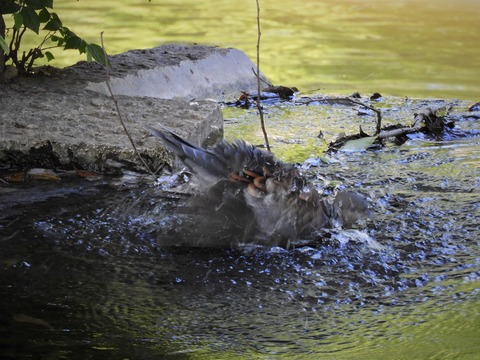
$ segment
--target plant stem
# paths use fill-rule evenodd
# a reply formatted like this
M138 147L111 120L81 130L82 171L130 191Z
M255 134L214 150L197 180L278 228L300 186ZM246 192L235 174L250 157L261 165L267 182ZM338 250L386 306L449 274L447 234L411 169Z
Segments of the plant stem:
M261 37L260 14L260 7L259 0L256 0L257 10L257 60L257 69L256 73L257 81L257 94L256 105L259 112L261 128L264 136L267 151L271 152L268 136L265 126L263 110L261 104L260 99L261 95L260 78L260 41Z
M0 48L0 74L3 73L5 67L5 63L6 59L5 54L2 48ZM4 19L2 15L0 15L0 36L5 40L6 26Z
M105 69L106 77L106 84L110 94L115 106L120 122L133 148L135 153L139 158L143 164L150 174L155 175L155 174L150 168L138 151L136 146L123 120L118 104L116 97L115 97L111 88L110 81L108 66L108 62L106 61ZM101 40L101 44L105 59L107 59L107 54L104 45L103 34L103 30L100 34Z

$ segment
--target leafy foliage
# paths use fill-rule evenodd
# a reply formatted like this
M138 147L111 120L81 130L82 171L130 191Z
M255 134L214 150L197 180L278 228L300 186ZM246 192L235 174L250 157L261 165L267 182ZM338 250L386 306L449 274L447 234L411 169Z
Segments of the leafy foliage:
M61 47L65 50L71 49L78 50L80 54L85 53L89 61L94 60L103 64L107 63L104 51L99 45L87 42L78 36L72 31L64 25L56 13L51 11L53 8L53 0L0 0L0 50L3 54L3 60L0 56L0 71L10 60L17 69L20 74L28 74L32 70L35 60L46 57L47 61L54 59L54 55L48 50L55 47ZM46 32L37 47L21 52L20 48L23 36L27 30L32 31L40 36L40 31ZM10 28L6 28L3 16L9 15L13 16L13 26ZM47 46L47 42L53 43L53 45Z

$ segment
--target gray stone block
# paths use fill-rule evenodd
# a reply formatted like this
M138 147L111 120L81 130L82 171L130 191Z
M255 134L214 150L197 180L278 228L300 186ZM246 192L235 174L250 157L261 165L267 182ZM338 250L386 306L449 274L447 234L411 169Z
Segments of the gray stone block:
M24 167L71 168L75 166L101 172L120 172L124 170L146 171L136 155L122 126L113 100L107 90L105 69L98 63L81 62L71 67L55 71L51 77L39 76L13 79L10 84L0 84L0 167ZM164 45L153 49L131 51L111 57L110 82L127 129L139 149L151 167L156 169L172 160L161 143L149 135L142 125L147 124L151 126L160 123L195 144L202 145L213 142L223 135L223 117L219 106L216 101L241 91L253 91L256 86L256 79L252 70L254 64L240 50L201 46Z

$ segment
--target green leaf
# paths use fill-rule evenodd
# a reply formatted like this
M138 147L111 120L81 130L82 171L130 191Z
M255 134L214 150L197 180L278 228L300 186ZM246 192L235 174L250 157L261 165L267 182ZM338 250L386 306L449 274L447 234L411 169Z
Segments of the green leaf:
M105 53L102 48L99 45L95 44L88 44L86 47L87 60L91 62L92 59L104 65L109 65L108 59L105 57Z
M9 53L9 47L7 43L3 37L1 35L0 37L0 47L3 51L5 55L8 55Z
M61 23L54 19L48 21L44 27L43 30L54 31L56 31L60 29L61 27Z
M38 0L22 0L22 2L23 2L25 6L31 7L33 9L37 9L39 4L38 5Z
M23 15L20 13L16 13L12 16L14 16L14 28L17 30L19 30L23 24Z
M53 31L57 31L61 29L62 27L62 23L57 14L55 13L50 13L50 22L49 20L43 29L46 30Z
M39 19L40 23L47 23L51 18L51 16L49 12L46 8L44 8L40 10L39 15Z
M23 17L23 23L27 28L32 30L33 31L38 34L39 30L40 23L38 14L32 9L34 8L28 7L27 6L22 8L21 13Z
M82 40L82 44L81 45L78 49L80 54L82 54L86 52L86 48L88 44L87 45L86 41Z
M55 58L53 54L51 52L47 51L46 50L45 55L46 57L48 62L49 62Z
M46 0L24 0L26 6L30 7L35 10L39 10L45 7Z
M66 37L77 37L77 36L74 32L69 29L65 27L63 27L64 33Z
M81 47L82 43L83 40L81 38L77 36L74 36L67 39L64 48L65 50L70 49L78 49Z
M18 12L21 8L21 7L19 4L15 3L12 1L2 1L0 0L0 15L11 14Z
M51 35L50 38L50 40L57 43L57 46L63 46L65 43L65 38L61 36Z
M377 137L373 136L374 137L366 137L358 139L352 140L347 141L341 148L342 151L363 151L365 150L373 144Z

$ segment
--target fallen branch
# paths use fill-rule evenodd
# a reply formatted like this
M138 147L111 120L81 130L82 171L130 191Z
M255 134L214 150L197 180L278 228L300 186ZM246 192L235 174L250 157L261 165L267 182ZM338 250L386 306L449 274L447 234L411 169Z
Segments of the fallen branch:
M385 130L380 132L377 137L381 139L386 139L392 137L396 137L409 134L418 132L420 130L421 126L416 126L414 127L400 127L395 129L389 130Z
M409 126L399 125L394 125L386 127L373 136L364 133L361 128L359 134L344 136L330 143L326 152L334 152L349 146L351 148L354 141L356 142L354 148L357 150L364 150L374 147L376 148L384 146L385 139L391 138L395 138L397 144L401 145L408 139L406 135L421 132L427 134L438 136L447 128L454 128L454 121L446 121L444 116L439 116L438 113L445 112L445 108L433 109L430 108L421 113L414 114L414 118L413 125ZM369 141L360 141L360 139L369 138Z
M446 109L442 107L437 109L428 109L421 113L415 114L414 119L413 125L409 126L399 127L395 129L381 131L378 135L378 138L385 139L385 138L396 137L422 131L434 134L441 132L446 127L452 128L454 123L446 122L443 116L438 116L438 113L443 112L447 113L451 109Z

